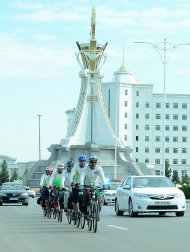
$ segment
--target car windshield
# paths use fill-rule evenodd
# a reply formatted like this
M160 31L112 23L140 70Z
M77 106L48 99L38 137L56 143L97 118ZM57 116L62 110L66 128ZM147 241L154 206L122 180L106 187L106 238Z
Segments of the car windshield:
M119 187L121 183L116 183L114 184L108 184L108 188L111 190L115 190Z
M19 184L3 184L2 186L2 190L24 190L24 186Z
M137 188L140 187L175 187L175 186L168 178L164 177L143 177L139 178L134 178L133 183L133 187Z

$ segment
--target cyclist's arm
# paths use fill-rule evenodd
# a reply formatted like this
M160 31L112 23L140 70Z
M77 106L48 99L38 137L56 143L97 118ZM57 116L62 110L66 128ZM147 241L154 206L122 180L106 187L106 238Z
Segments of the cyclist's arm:
M40 182L40 187L43 187L44 179L44 173L41 177Z
M70 179L70 183L74 182L74 178L76 171L76 166L74 166L71 171Z
M103 185L107 184L106 183L105 177L102 167L99 167L99 176L101 180L102 184Z
M85 179L87 171L87 170L86 166L84 169L83 167L84 171L83 169L80 174L80 178L79 182L81 186L84 186Z

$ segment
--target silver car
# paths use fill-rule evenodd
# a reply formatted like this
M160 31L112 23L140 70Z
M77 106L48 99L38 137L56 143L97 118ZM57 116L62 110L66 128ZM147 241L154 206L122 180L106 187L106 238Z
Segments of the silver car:
M140 213L159 213L159 215L164 215L168 212L175 212L176 216L183 216L186 210L186 201L184 193L179 189L176 186L170 179L164 176L149 175L147 176L130 176L125 179L121 186L117 188L115 199L115 210L117 215L123 215L124 212L128 212L131 217L136 216Z

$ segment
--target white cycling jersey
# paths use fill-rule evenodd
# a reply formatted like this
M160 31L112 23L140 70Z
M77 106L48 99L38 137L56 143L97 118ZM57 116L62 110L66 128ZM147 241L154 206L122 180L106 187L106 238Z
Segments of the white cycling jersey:
M40 182L40 186L43 187L44 186L49 187L50 185L50 181L51 175L47 175L45 172L41 177Z
M104 174L102 167L97 165L94 169L91 169L89 165L88 165L81 174L80 179L80 185L83 186L91 186L93 184L97 186L102 186L106 184L106 182Z
M87 167L87 165L86 165L83 167L82 168L79 164L75 164L73 168L72 167L71 176L71 183L73 182L75 184L80 183L80 178L81 174Z
M61 174L57 172L59 171L56 170L52 173L50 181L50 186L53 186L57 188L62 188L60 189L64 188L65 177L65 173L64 170Z

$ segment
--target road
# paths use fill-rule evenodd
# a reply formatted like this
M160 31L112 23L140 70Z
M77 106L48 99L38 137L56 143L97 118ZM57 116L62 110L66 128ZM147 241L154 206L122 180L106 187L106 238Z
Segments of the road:
M119 217L115 215L113 206L104 206L101 213L101 220L98 224L98 229L97 233L89 232L86 227L85 229L78 228L72 224L68 225L65 215L62 224L53 219L44 218L41 211L40 206L36 204L36 199L31 198L28 206L20 206L12 205L0 207L0 252L52 252L56 251L71 252L116 252L120 251L133 252L185 252L190 251L189 235L190 221L190 203L187 204L187 210L184 217L175 217L175 214L167 214L167 216L162 217L155 214L141 215L135 218L130 218L127 214L123 216Z

